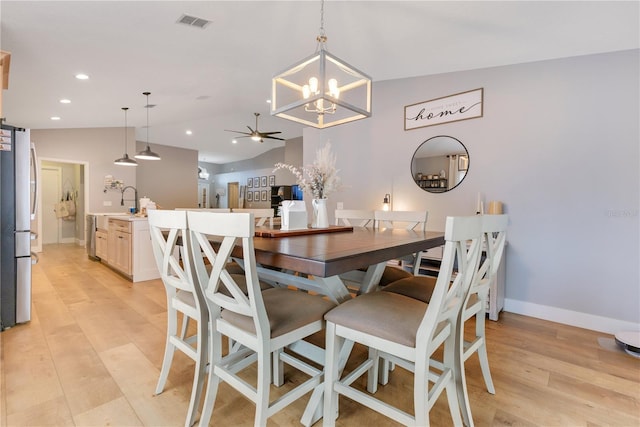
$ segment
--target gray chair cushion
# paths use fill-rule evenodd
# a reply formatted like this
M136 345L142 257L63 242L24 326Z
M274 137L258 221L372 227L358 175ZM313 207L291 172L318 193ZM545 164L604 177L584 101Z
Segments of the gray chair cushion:
M261 292L271 331L271 338L278 337L310 323L323 319L324 314L336 306L335 303L316 295L312 295L299 291L280 288L272 288ZM255 328L253 318L235 313L229 310L222 310L221 318L240 328L255 334Z
M391 292L375 292L359 296L340 305L326 314L325 319L334 323L340 325L410 347L415 347L417 330L424 316L428 305L415 299Z
M234 262L228 264L226 269L234 280L242 290L245 295L247 295L246 277L243 269L239 265ZM222 283L219 287L219 292L227 296L231 297L231 294ZM262 281L259 281L261 290L265 290L273 287L271 285ZM206 267L208 274L211 274L212 269L211 265L207 264Z
M398 267L386 266L382 276L380 280L379 285L384 287L394 282L402 279L407 278L413 277L413 274L403 269Z
M421 301L428 304L434 291L437 278L429 276L410 276L412 277L399 280L381 289L386 292L391 292L409 297Z

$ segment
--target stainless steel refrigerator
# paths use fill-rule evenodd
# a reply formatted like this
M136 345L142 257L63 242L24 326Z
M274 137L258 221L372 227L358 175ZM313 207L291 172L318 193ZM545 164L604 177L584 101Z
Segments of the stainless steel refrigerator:
M35 156L35 148L31 142L29 130L2 124L0 128L0 292L0 330L31 320L31 273L32 259L38 260L31 254L31 220L35 218L37 199L36 195L37 181L37 162Z

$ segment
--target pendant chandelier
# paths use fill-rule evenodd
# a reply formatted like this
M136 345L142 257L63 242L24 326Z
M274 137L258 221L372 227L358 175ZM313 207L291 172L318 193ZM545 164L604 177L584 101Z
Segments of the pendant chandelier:
M122 158L116 159L114 162L115 165L126 166L138 166L138 163L133 159L129 158L127 151L127 113L128 107L121 107L125 115L124 137L125 145L125 152Z
M327 38L324 28L324 0L321 0L320 30L317 39L317 48L314 54L278 73L272 80L271 114L276 116L321 129L357 120L371 116L371 78L367 75L331 54L326 49Z
M151 151L149 144L149 110L151 107L148 98L151 92L144 92L143 95L146 95L147 101L145 108L147 109L147 114L146 137L146 146L145 150L138 152L134 157L138 159L149 160L161 160L161 157L156 153Z

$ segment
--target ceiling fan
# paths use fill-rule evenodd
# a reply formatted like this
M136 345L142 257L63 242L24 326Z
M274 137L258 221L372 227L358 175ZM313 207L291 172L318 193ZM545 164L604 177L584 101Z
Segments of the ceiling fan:
M258 118L261 113L254 113L256 119L255 130L248 126L247 127L251 132L246 132L231 130L224 130L226 131L239 133L244 135L237 138L249 137L253 140L257 142L264 142L263 139L271 139L280 140L284 141L285 139L273 136L271 135L283 133L279 131L271 132L260 132L258 129Z

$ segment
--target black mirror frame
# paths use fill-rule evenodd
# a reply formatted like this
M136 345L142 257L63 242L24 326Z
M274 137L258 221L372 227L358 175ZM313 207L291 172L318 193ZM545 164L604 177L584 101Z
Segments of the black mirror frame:
M445 193L450 191L458 187L467 177L470 165L470 157L469 152L466 146L458 139L449 135L437 135L427 139L420 144L415 150L410 162L410 172L412 180L420 189L427 192L432 194ZM465 174L463 178L452 187L447 189L441 190L441 187L425 187L420 185L412 168L416 155L421 148L427 143L432 140L438 138L449 138L455 141L460 144L465 151L467 161L465 165L464 164L465 169L458 169L458 171L464 170Z

